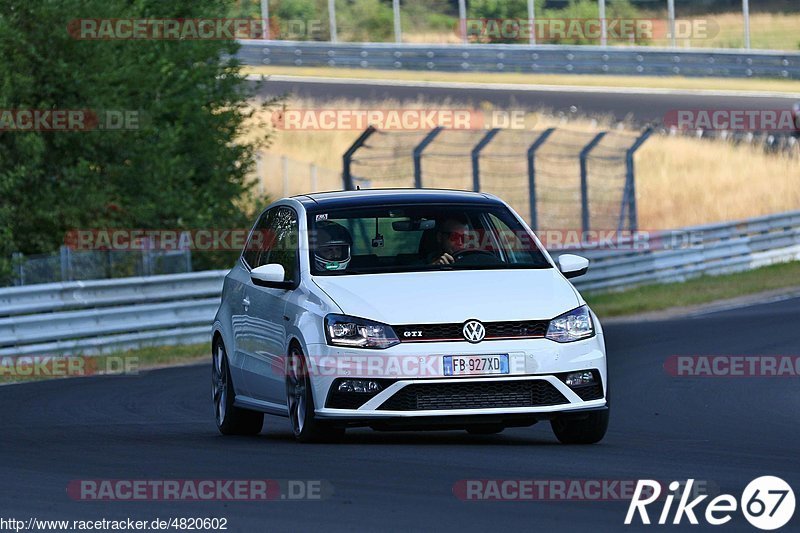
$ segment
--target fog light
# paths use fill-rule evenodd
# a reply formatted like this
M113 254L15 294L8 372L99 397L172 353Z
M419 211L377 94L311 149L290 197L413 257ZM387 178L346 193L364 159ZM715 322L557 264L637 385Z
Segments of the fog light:
M565 379L565 383L570 387L574 387L578 386L589 385L595 383L594 374L590 371L582 371L568 374Z
M338 392L365 393L376 393L381 390L381 386L378 382L370 380L348 379L340 382L338 386Z

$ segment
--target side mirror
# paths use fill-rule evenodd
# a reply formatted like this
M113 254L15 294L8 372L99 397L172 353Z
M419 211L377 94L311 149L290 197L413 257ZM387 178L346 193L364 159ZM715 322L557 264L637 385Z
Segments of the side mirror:
M288 282L284 281L285 277L285 271L283 266L279 264L268 264L253 269L250 273L251 280L256 285L266 287L288 289L293 285L292 282Z
M581 276L587 273L589 265L589 260L581 256L570 254L565 254L558 257L559 268L566 278L570 279Z

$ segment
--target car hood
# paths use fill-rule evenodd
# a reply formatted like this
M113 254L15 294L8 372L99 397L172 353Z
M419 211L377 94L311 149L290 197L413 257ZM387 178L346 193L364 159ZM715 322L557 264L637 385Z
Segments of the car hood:
M422 272L342 276L314 276L313 281L331 297L344 313L389 324L459 323L472 318L487 322L545 319L551 319L582 304L571 285L555 268L544 269Z

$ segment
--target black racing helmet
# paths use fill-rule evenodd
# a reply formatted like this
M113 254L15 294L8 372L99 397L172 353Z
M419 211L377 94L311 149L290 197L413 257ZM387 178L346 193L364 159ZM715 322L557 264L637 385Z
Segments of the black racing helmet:
M341 271L346 270L351 259L351 248L353 241L350 233L344 226L332 221L321 221L316 224L316 244L314 250L314 259L317 270L326 271Z

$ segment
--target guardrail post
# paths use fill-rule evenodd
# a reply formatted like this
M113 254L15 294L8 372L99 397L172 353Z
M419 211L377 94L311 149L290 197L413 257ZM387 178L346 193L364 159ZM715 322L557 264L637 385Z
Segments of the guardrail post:
M439 134L444 128L440 126L430 131L420 143L413 149L414 177L415 188L422 188L422 177L421 162L422 154L425 149Z
M530 221L532 229L536 230L538 225L536 202L535 173L535 153L540 146L544 144L556 128L548 128L532 143L527 152L527 157L529 188Z
M653 131L651 128L647 128L626 152L626 179L620 209L620 216L618 224L618 230L622 230L625 218L626 210L628 218L629 230L634 231L638 229L637 209L635 195L635 178L634 157L635 153L651 135Z
M590 153L599 143L605 137L608 132L600 132L581 150L580 155L581 200L582 226L582 232L588 232L590 224L588 192L588 167L587 160Z
M357 150L361 148L369 137L378 130L373 126L371 124L358 138L343 156L343 185L345 190L355 190L351 168L353 156Z
M499 128L493 128L487 132L487 133L477 144L473 149L471 153L473 176L473 192L480 192L480 175L479 160L481 151L487 146L500 130Z

